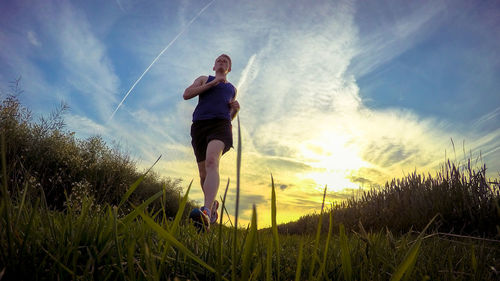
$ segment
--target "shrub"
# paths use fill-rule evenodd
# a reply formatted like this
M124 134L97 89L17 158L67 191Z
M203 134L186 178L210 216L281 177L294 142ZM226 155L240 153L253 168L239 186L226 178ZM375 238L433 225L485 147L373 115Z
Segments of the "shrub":
M9 90L7 94L1 92L0 113L0 134L4 135L7 166L7 175L9 191L13 194L17 194L25 184L29 183L31 194L27 198L35 198L40 197L42 190L49 206L56 209L64 209L68 204L75 205L78 197L84 196L92 199L96 205L109 204L116 205L131 184L135 182L143 173L137 169L134 161L117 146L111 149L100 136L93 136L83 140L75 138L74 133L65 129L63 116L68 107L62 104L47 117L41 117L37 122L33 122L31 111L21 104L18 98L21 92L18 79ZM146 199L151 195L161 190L165 191L163 202L168 212L166 216L172 216L177 212L180 191L180 180L175 180L167 177L163 178L156 174L149 173L138 188L131 200L137 204ZM159 200L152 205L158 207L163 203Z

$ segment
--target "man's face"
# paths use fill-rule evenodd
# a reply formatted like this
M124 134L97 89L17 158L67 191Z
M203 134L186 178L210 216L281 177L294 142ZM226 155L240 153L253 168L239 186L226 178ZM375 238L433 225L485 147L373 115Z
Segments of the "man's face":
M214 67L213 70L216 71L221 70L227 73L231 71L231 65L230 61L228 57L224 55L220 55L215 61Z

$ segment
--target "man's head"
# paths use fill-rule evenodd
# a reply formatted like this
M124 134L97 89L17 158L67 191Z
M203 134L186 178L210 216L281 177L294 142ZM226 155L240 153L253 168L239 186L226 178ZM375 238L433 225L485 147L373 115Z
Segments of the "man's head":
M214 65L213 70L217 72L218 71L222 71L225 73L229 73L231 70L231 59L227 54L223 54L216 58Z

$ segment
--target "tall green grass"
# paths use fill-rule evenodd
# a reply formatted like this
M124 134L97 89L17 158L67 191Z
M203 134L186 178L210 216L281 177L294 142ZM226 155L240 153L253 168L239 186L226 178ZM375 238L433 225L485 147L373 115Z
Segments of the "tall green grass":
M500 219L498 208L500 200L500 183L486 179L486 166L472 169L470 159L464 164L456 164L448 161L443 169L434 176L428 175L420 175L415 172L403 178L390 181L382 188L365 191L358 197L353 197L334 206L331 211L335 213L335 230L342 223L346 229L358 231L360 220L367 231L383 231L386 227L399 234L403 234L416 229L423 229L432 218L437 214L436 223L430 226L433 231L463 235L499 237L500 232L498 227ZM308 215L301 217L298 221L278 226L280 233L300 234L313 233L314 229L306 226L315 224L319 215ZM326 233L329 225L323 225L322 232Z

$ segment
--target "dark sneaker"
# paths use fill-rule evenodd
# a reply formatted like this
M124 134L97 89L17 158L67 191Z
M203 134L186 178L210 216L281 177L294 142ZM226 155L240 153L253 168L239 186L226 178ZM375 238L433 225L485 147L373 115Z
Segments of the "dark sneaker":
M210 222L212 224L216 223L218 219L218 214L217 210L219 206L219 203L216 199L213 204L211 209Z
M201 209L196 208L192 210L189 216L190 219L193 220L195 227L197 227L199 231L209 231L210 229L210 218L208 214L208 210L207 210L202 207Z

